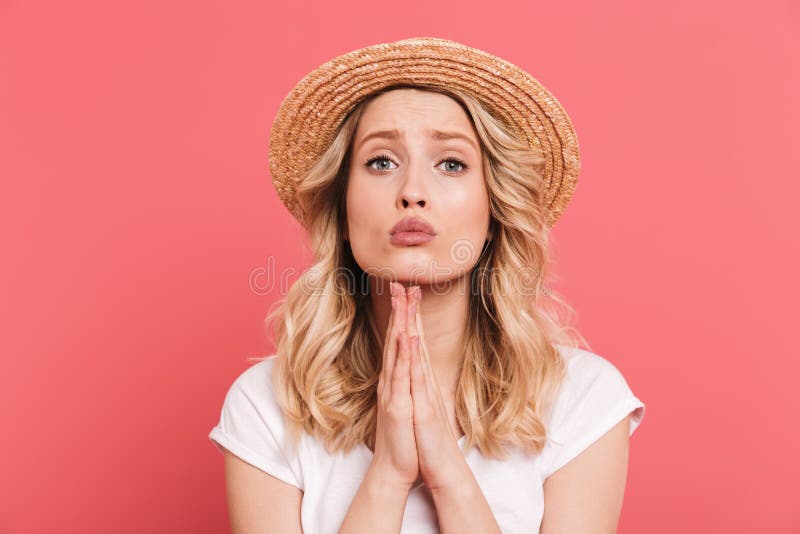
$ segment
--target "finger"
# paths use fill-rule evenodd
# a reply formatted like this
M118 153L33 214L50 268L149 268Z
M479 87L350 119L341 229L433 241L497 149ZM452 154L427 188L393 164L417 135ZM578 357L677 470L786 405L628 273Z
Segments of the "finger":
M419 344L419 349L417 354L420 361L419 365L420 371L425 379L424 381L429 399L433 399L433 402L439 414L447 423L447 427L454 439L457 437L448 417L446 406L438 379L433 372L428 349L425 341L421 310L418 308L415 320L417 325Z
M407 290L406 296L408 300L406 322L406 330L410 337L416 335L417 335L417 323L416 318L419 300L416 293L420 290L418 286L413 286Z
M415 320L417 332L420 337L420 343L421 347L424 346L424 330L422 322L421 290L416 297L417 302L417 306Z
M398 313L399 305L396 298L392 296L391 300L392 310L386 335L385 335L383 364L379 380L378 393L385 399L391 398L391 377L395 366L398 343L397 335L398 331Z
M398 317L398 321L397 325L399 331L406 331L407 327L407 315L406 310L407 306L406 289L400 284L395 284L396 293L394 294L398 301L397 313Z
M400 401L401 403L410 398L410 349L408 336L403 332L399 333L400 346L392 380L392 402Z
M415 413L420 414L423 408L423 404L429 403L428 389L425 383L425 377L421 363L419 347L419 338L415 336L411 345L411 389Z
M416 305L416 312L413 318L413 322L415 326L416 335L418 335L420 339L420 355L423 371L426 375L429 387L438 386L438 382L432 370L432 366L430 360L430 356L424 334L422 322L421 303L421 291L415 295Z

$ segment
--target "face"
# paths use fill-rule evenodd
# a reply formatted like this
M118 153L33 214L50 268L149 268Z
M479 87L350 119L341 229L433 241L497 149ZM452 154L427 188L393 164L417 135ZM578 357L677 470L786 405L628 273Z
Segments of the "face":
M464 276L475 266L488 234L490 218L489 200L484 178L479 140L469 117L456 101L444 94L402 87L380 95L367 104L354 135L346 196L347 234L355 260L366 273L414 284L438 283ZM427 232L414 228L393 234L393 227L406 218L418 218L430 225Z

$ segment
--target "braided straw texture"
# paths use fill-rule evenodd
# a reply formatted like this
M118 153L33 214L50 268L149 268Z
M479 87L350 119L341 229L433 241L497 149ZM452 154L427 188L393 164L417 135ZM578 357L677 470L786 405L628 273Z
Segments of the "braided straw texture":
M370 46L341 55L323 64L305 76L283 100L272 126L269 147L270 172L278 195L291 214L302 224L302 215L295 197L295 184L313 165L333 140L338 127L348 112L362 99L377 90L393 84L420 82L436 86L466 90L478 98L492 114L504 121L522 140L543 152L545 159L543 175L545 187L544 199L549 227L553 226L572 197L580 170L580 157L577 136L569 117L555 97L539 82L524 70L502 59L478 49L442 38L422 37Z

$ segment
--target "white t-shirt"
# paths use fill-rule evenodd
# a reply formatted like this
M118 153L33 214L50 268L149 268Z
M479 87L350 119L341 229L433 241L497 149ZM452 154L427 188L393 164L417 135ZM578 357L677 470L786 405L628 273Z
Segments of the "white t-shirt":
M464 437L459 441L463 454L487 500L503 533L538 533L544 510L543 487L545 478L574 458L631 412L630 435L637 427L644 417L645 405L632 392L620 371L607 360L587 350L556 345L567 363L568 371L548 422L549 438L541 454L526 456L516 449L505 461L485 457L475 449L463 451ZM222 453L223 447L250 464L303 491L301 518L303 532L311 534L337 533L371 461L372 453L363 443L348 453L329 454L319 440L303 432L297 455L291 456L283 416L272 392L270 378L275 362L272 356L248 368L234 381L225 398L219 422L208 435ZM422 483L410 489L400 532L418 534L439 533L435 507L426 486Z

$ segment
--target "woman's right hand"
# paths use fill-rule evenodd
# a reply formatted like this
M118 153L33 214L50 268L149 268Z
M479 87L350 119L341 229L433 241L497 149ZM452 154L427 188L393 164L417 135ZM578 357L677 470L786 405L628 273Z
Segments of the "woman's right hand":
M379 378L377 396L378 396L375 447L371 468L380 472L383 477L409 489L418 481L419 467L414 429L412 398L410 388L411 336L416 335L416 303L406 295L406 289L402 285L390 282L392 310L384 344L382 371Z

